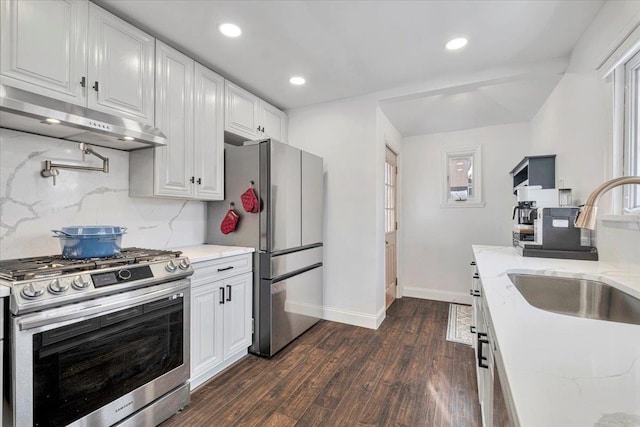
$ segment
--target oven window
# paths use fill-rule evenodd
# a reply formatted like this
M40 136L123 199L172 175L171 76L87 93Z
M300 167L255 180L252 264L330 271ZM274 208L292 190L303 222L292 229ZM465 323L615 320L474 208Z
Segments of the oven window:
M55 426L66 425L81 418L108 403L182 365L183 361L183 298L178 298L149 303L34 335L33 346L34 386L34 404L33 413L35 426Z

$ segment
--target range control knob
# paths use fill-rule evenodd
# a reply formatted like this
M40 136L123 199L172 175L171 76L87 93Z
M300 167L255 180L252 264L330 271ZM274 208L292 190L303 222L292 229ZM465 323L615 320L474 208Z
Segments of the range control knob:
M132 275L130 271L125 269L118 271L118 277L122 280L126 280L130 279Z
M60 283L59 279L55 279L48 285L49 291L53 294L59 294L63 293L68 290L69 286L65 283Z
M165 268L168 272L172 273L176 271L177 269L178 268L173 260L171 260L166 264Z
M34 299L39 297L43 295L45 290L44 289L41 285L32 283L30 283L24 287L21 292L22 296L28 299Z
M187 270L189 268L190 264L189 260L186 258L183 258L179 264L179 268L183 270Z
M73 279L72 283L72 287L76 289L77 290L82 290L87 289L90 283L90 282L85 280L82 276L77 276Z

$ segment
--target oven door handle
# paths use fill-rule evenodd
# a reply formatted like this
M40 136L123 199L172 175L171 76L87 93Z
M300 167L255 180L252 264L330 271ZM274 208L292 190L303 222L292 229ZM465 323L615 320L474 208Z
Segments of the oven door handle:
M97 299L25 315L16 320L19 330L24 331L47 326L46 330L58 327L60 323L72 320L81 321L98 315L102 315L154 301L165 297L172 298L188 289L190 285L190 280L182 280L115 294Z

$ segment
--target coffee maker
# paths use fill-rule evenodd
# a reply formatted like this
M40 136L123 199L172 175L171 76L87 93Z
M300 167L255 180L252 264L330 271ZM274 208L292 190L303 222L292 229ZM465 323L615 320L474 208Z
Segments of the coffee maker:
M591 237L590 230L577 228L574 224L580 208L576 207L555 207L551 208L541 208L537 210L535 224L535 241L515 247L523 256L532 257L589 260L598 261L598 250L591 245Z
M514 246L521 244L521 242L535 242L535 224L538 209L546 207L553 207L558 206L558 189L544 189L540 186L526 186L516 189L517 205L513 207L512 220L514 221L512 234Z
M536 209L536 205L535 201L520 201L513 209L512 220L514 220L513 240L522 241L534 241L534 221L537 216Z

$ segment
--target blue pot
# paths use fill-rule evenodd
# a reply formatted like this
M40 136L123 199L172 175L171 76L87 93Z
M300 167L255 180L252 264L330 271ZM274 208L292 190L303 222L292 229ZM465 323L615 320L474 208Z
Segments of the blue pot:
M51 230L57 235L53 236L60 240L62 254L63 258L76 259L101 258L114 256L120 253L122 236L126 231L126 227L106 226L72 226L65 227L61 230Z

